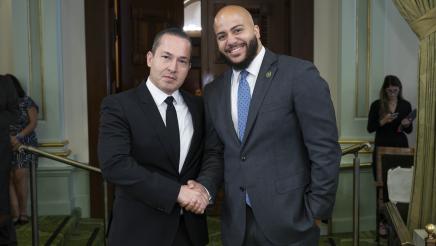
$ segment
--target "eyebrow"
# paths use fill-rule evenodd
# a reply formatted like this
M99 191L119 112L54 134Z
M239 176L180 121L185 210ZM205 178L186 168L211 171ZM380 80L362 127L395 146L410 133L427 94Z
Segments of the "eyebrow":
M241 24L237 25L231 28L231 30L233 30L240 27L245 27Z
M231 28L230 30L232 31L237 28L241 27L245 27L241 24L240 24L238 25L237 25ZM221 34L225 34L225 31L221 31L221 32L216 33L216 37L217 36Z
M167 51L163 51L163 54L167 55L172 56L174 57L175 55ZM189 58L185 56L179 56L181 57L177 57L177 59L185 59L189 60Z

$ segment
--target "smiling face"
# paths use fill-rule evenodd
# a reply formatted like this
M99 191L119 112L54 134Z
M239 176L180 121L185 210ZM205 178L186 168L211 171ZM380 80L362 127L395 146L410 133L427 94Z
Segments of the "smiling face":
M259 27L253 23L253 19L247 10L238 6L226 6L219 11L215 17L214 22L214 28L218 47L221 53L230 65L238 69L246 68L251 62L261 49L261 45Z
M149 79L154 85L164 92L169 95L181 87L186 77L190 68L190 62L191 46L189 41L183 38L169 34L165 34L159 39L159 44L154 53L150 50L147 54L147 64L150 68Z

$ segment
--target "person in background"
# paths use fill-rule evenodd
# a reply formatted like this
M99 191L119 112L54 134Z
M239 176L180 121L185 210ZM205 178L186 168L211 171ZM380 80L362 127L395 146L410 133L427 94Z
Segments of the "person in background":
M413 130L412 121L409 116L412 110L411 105L408 101L403 98L402 93L402 84L398 77L392 75L388 75L384 78L384 82L380 92L380 98L372 103L369 111L367 129L369 133L376 132L375 136L372 167L373 171L374 179L376 178L376 171L375 164L377 147L383 146L386 147L408 147L408 140L406 134L410 134Z
M18 147L22 144L37 147L37 139L35 129L37 125L38 113L38 107L34 101L26 94L17 78L15 76L8 74L7 76L12 80L16 92L19 98L19 114L18 123L10 125L10 131L12 135L11 142L14 150L12 158L12 168L10 176L10 189L11 213L16 224L25 224L29 222L29 218L27 214L28 181L29 177L29 169L30 165L37 165L38 157L36 154L28 152L22 152L18 151Z
M381 146L388 147L408 147L408 140L406 134L410 134L413 130L412 121L413 119L410 115L412 110L411 105L408 101L403 98L402 93L402 84L398 77L392 75L388 75L384 77L384 82L380 91L380 98L372 103L370 109L368 117L367 129L369 133L375 132L375 137L373 154L372 159L372 168L374 180L376 180L376 164L377 148ZM384 237L387 234L384 222L379 223L379 234Z
M19 113L18 102L18 97L16 93L12 82L9 77L0 75L0 245L16 245L16 239L15 230L11 218L10 211L9 188L9 180L12 156L11 139L9 132L10 125L17 122Z

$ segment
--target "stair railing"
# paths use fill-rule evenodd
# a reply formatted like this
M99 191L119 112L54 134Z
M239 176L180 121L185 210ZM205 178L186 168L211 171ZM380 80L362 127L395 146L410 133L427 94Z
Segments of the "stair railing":
M363 149L370 149L371 145L368 143L364 143L351 146L342 150L342 156L350 154L354 154L353 163L353 246L358 246L359 242L359 209L360 197L360 160L358 156L358 152ZM36 173L36 169L35 165L31 165L30 170L30 184L31 198L32 242L32 246L38 246L39 242L37 207L37 194ZM26 151L38 154L38 155L72 166L91 172L93 172L101 174L101 170L98 168L90 166L84 163L79 162L66 158L54 155L30 146L25 145L21 145L18 151ZM107 195L107 183L103 180L104 198L104 218L105 232L107 229L108 216Z
M367 143L353 145L349 147L342 150L342 156L350 154L354 154L353 163L353 246L359 246L359 223L360 217L359 219L360 209L359 205L360 203L360 160L358 156L358 152L363 149L370 149L371 145L367 141Z
M37 193L36 170L36 165L30 165L30 185L31 207L31 216L32 238L32 246L39 246L39 231L38 224ZM59 162L90 172L101 174L101 170L98 168L89 165L85 163L80 162L66 158L54 155L31 146L23 145L19 146L19 151L25 151L37 154L40 156ZM107 231L108 221L108 213L107 196L108 198L107 189L107 183L103 179L104 205L104 225L105 231ZM106 240L104 240L104 241L106 245Z

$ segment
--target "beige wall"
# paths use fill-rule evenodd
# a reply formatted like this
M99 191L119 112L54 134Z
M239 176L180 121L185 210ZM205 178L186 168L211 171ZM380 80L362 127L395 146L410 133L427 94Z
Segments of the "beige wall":
M11 31L11 0L0 0L0 37L1 35L0 42L0 74L4 74L10 72L12 68L11 47L12 34Z
M332 96L332 98L336 111L339 112L338 107L338 71L338 58L339 50L338 29L339 25L338 20L339 0L315 0L314 3L314 62L319 70L321 75L329 84Z

